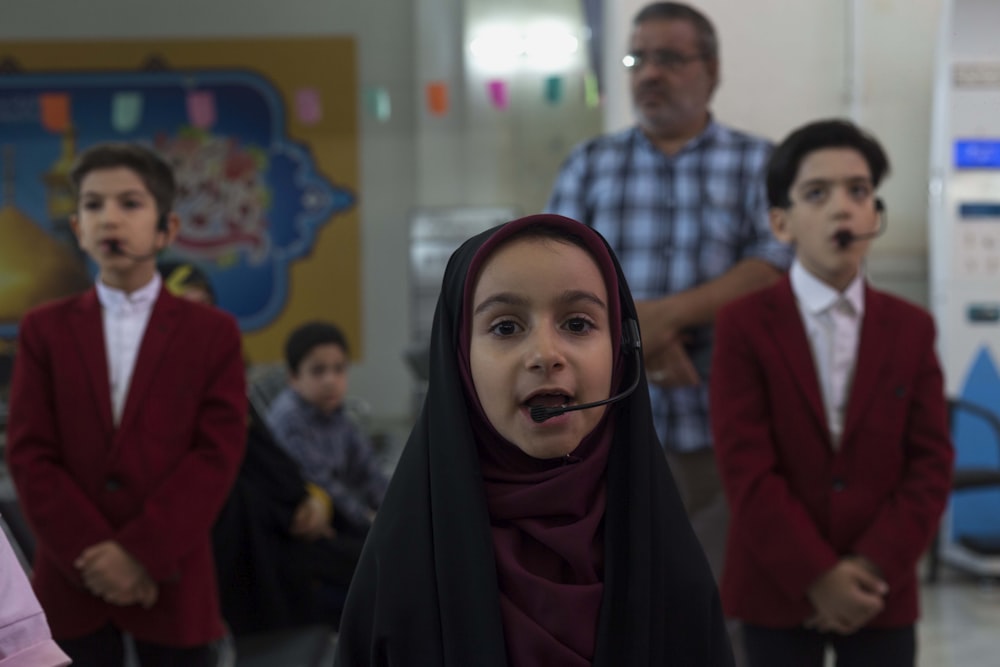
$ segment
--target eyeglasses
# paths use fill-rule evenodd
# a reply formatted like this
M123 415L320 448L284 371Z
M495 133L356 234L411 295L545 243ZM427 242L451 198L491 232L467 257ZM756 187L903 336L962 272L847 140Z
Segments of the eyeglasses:
M706 55L702 53L697 53L688 55L668 49L660 49L647 52L639 51L627 54L621 61L628 70L637 71L645 64L650 64L670 70L676 70L694 61L705 59Z

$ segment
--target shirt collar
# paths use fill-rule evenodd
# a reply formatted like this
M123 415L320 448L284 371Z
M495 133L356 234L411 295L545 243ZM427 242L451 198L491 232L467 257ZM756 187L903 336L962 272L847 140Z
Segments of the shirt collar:
M713 114L709 112L708 122L701 132L690 139L685 143L678 152L669 157L673 158L697 148L704 143L712 140L720 132L720 125L716 122ZM649 150L656 152L657 154L664 155L643 131L640 125L637 124L633 126L633 131L645 143Z
M793 262L789 275L793 292L798 300L808 312L814 315L818 314L832 306L842 297L850 303L859 318L864 313L864 278L862 270L857 275L842 293L836 290L820 280L807 270L796 258Z
M151 308L159 293L162 281L157 271L148 283L139 289L127 294L122 290L106 285L98 279L96 283L97 296L103 308L112 312L125 312Z

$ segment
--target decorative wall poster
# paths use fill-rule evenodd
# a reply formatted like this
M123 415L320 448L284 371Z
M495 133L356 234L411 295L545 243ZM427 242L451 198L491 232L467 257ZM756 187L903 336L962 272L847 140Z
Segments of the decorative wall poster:
M356 351L361 352L358 187L358 136L354 41L350 38L139 42L7 43L0 47L0 153L3 185L0 195L0 338L12 339L23 311L37 303L86 288L94 271L76 245L67 222L74 206L67 172L76 154L94 144L109 140L142 142L157 149L174 164L179 187L177 206L182 222L178 238L162 258L195 262L209 273L222 307L238 318L250 359L259 363L279 359L286 334L301 322L322 317L342 325Z

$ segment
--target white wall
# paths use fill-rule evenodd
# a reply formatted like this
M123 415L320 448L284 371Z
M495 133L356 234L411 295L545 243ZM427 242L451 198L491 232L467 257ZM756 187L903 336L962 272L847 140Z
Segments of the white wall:
M873 245L868 266L874 282L921 303L927 304L927 186L929 174L930 117L939 0L753 0L700 0L693 3L715 23L721 43L722 83L712 107L720 120L778 140L800 124L827 116L851 117L878 137L889 153L893 171L881 192L889 210L889 232ZM632 16L647 3L643 0L605 0L609 17L605 69L609 87L605 121L607 128L621 128L632 122L626 74L619 60L627 50L627 37ZM856 22L851 20L851 6L859 8ZM862 74L854 86L853 70ZM852 90L860 94L852 100Z
M410 378L400 356L408 339L407 312L407 223L416 189L414 171L416 134L415 118L414 6L410 0L280 0L88 0L82 3L69 0L0 0L0 40L105 38L280 37L299 35L353 35L358 39L359 84L385 86L391 93L392 117L383 124L361 112L360 192L362 255L362 333L365 339L366 359L354 367L351 393L368 400L377 415L395 417L409 413Z

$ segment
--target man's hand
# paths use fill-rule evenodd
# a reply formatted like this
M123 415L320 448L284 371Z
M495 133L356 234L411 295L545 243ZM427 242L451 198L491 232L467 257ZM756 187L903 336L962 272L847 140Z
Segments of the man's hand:
M861 628L884 609L884 597L888 592L888 585L868 568L862 559L851 557L842 560L833 568L822 575L806 592L817 612L805 625L824 632L835 632L841 634L850 634Z
M332 510L328 510L329 505L310 494L298 506L293 516L289 532L295 537L309 541L313 541L325 537L334 537L335 532L331 525L332 515Z
M643 352L647 360L658 355L668 346L679 341L681 337L681 331L687 324L681 320L676 297L667 296L661 298L635 302L636 309L642 335Z
M676 340L669 344L656 356L646 355L647 378L654 384L664 388L687 386L698 386L702 381L681 340Z
M154 604L158 595L157 585L151 579L143 566L137 561L116 542L111 539L89 547L78 557L74 564L80 572L85 586L92 594L114 604L123 605L139 603L145 606Z
M643 339L642 344L645 364L649 381L664 388L683 386L694 386L700 384L700 377L684 347L683 328L687 325L680 315L682 311L680 299L675 295L657 299L637 302L636 307Z

